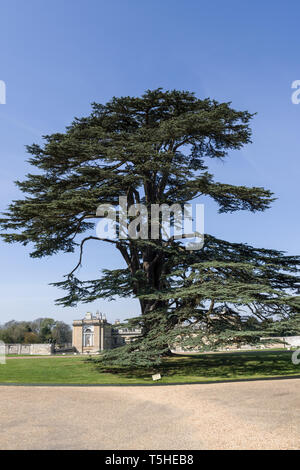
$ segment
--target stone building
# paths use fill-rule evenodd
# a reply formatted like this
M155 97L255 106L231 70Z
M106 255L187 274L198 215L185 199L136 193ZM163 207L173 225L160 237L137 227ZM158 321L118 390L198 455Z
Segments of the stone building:
M141 334L141 329L136 329L122 328L118 327L119 322L117 322L113 325L108 322L105 315L98 313L94 315L92 313L88 312L82 320L74 320L73 325L73 335L72 344L78 353L87 353L85 354L97 353L101 351L121 346L132 341Z

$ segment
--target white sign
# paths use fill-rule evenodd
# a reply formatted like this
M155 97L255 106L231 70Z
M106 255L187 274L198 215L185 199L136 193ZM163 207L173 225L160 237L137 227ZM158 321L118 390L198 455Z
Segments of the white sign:
M159 374L156 374L152 375L152 377L153 381L160 380L161 379L161 375Z

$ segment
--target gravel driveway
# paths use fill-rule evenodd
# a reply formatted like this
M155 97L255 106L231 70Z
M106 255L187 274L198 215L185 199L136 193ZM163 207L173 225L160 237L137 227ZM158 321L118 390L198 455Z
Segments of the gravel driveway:
M157 450L176 449L180 450L193 449L300 449L300 379L200 385L182 385L150 387L145 386L133 387L81 387L0 386L1 395L0 420L1 424L0 449L113 449L117 450L134 449L153 449Z

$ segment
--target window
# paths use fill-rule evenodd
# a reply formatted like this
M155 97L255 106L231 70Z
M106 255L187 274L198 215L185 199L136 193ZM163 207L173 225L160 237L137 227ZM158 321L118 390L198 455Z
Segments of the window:
M94 344L94 334L91 329L90 330L89 328L85 330L83 336L83 346L86 347L93 346Z

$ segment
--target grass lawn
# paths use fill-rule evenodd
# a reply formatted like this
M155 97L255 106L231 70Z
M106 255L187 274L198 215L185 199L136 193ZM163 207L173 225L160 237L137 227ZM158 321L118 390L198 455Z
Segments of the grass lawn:
M156 383L189 382L201 381L210 382L221 380L266 378L284 376L300 375L300 365L294 365L291 360L292 351L273 350L271 351L257 351L233 353L224 353L193 355L176 355L165 360L162 365L154 370L122 370L117 373L101 372L95 364L87 361L86 357L64 357L14 358L8 359L5 365L0 365L0 383L77 384L153 384L151 376L155 371L161 373L163 379Z

